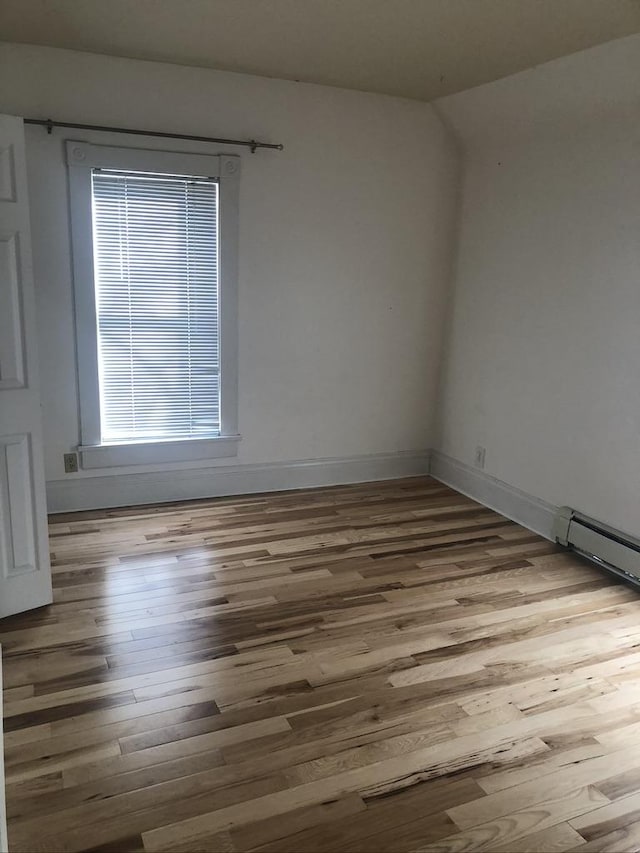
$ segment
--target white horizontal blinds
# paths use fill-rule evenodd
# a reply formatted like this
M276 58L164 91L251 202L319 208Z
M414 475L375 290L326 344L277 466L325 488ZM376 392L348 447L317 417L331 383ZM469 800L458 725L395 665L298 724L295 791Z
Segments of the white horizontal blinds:
M194 438L219 435L220 428L218 238L218 183L209 179L94 170L92 176L94 243L102 443L129 441Z

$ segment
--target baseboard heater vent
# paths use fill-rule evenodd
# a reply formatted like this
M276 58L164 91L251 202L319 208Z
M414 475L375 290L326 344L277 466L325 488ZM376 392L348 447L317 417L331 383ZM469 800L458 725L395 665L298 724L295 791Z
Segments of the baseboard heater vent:
M612 572L640 585L640 541L566 507L558 509L554 525L554 534L557 542L592 560Z

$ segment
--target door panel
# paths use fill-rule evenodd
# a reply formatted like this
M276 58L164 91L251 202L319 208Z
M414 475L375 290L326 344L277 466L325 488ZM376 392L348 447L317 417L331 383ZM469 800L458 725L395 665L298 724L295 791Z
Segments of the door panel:
M19 264L18 233L0 234L0 279L2 286L0 293L0 389L24 387L23 321L20 296L21 283L19 273Z
M16 201L15 158L15 149L10 135L4 141L0 142L0 201L12 202ZM0 117L1 122L3 117Z
M36 339L35 300L32 269L23 121L18 117L0 116L0 617L48 604L52 599L47 530L41 418L36 359Z
M29 436L25 435L0 439L0 546L8 577L35 571L36 566L35 543L33 526L28 522L35 512L31 484L31 473L32 467L29 449Z

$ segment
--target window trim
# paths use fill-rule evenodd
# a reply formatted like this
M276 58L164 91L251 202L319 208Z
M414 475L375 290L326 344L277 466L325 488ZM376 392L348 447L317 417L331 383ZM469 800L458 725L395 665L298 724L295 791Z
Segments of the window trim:
M237 456L238 428L238 311L237 304L238 242L240 157L236 155L209 155L96 145L80 141L66 141L66 156L69 178L76 343L76 359L79 399L80 429L80 451L83 468L105 467ZM220 319L220 436L193 439L106 444L101 442L98 360L93 244L91 172L96 168L201 176L217 179L219 186L219 287Z

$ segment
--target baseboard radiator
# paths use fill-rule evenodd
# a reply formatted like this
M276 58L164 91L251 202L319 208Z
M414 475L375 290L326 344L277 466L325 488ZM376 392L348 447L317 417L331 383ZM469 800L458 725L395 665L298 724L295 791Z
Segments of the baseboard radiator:
M604 568L628 580L640 584L640 541L567 507L561 507L555 517L554 530L556 541L560 544L571 549L593 561Z

